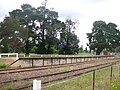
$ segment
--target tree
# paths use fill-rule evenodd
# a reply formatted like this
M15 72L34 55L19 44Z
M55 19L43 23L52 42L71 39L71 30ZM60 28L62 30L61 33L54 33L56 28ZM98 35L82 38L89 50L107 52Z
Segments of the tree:
M43 54L48 54L57 53L62 50L58 47L60 43L62 46L64 41L68 43L64 46L62 54L63 53L67 54L71 53L70 54L78 53L78 45L79 41L77 37L73 31L74 28L75 30L75 26L77 22L78 21L67 20L66 22L62 22L59 20L58 19L58 12L54 11L55 10L47 9L46 6L47 0L45 0L45 4L37 8L30 6L32 5L27 4L23 4L21 7L21 9L17 9L10 12L9 11L9 16L7 20L5 19L0 25L0 35L1 33L0 40L1 46L0 46L3 51L10 52L17 52L17 51L26 53L26 55L30 53L30 52L34 53ZM11 35L6 38L6 37L4 33L10 34ZM12 46L17 47L14 49L16 50L12 50ZM9 40L13 41L8 44L7 45L7 41L11 41ZM12 33L14 34L12 37ZM14 40L12 40L13 38L14 36ZM17 44L18 42L19 44L19 45ZM18 45L19 48L17 48ZM2 36L3 35L5 36ZM18 49L20 50L17 50Z
M83 47L83 45L81 45L79 49L79 52L82 53L84 52Z
M120 45L119 38L120 32L117 28L116 30L117 27L118 26L113 23L109 23L107 24L103 21L95 21L93 24L93 26L92 33L87 33L87 37L89 41L90 42L86 45L88 45L90 49L91 50L89 51L94 50L98 56L104 49L107 49L112 50L112 48L114 48L116 46Z
M59 42L59 38L58 38L60 30L61 32L62 26L62 22L56 19L52 20L50 20L52 21L47 24L47 27L46 32L47 30L45 37L47 38L45 40L47 48L46 46L46 53L54 53L58 52L57 47Z
M86 52L84 53L88 53L89 52L87 48L87 46L84 51Z
M75 34L74 31L71 30L74 30L76 27L76 23L77 25L78 21L72 21L71 19L67 19L65 23L65 24L64 28L66 28L62 30L60 34L60 40L59 49L60 47L59 53L62 54L74 54L79 52L79 44L78 46L79 40Z
M35 10L35 8L28 4L24 4L21 6L22 10L18 9L14 10L11 12L9 12L10 16L13 16L14 18L18 17L20 20L19 26L22 26L26 28L26 30L21 30L25 33L21 33L25 36L23 38L24 42L23 40L24 45L24 49L26 50L24 50L26 54L30 54L28 53L30 52L32 47L31 47L35 37L34 38L35 34L33 30L34 25L35 27L34 22L34 18L32 18L32 17L34 13L33 13Z
M117 25L113 23L108 23L107 26L106 33L106 37L109 42L109 49L110 51L114 51L116 47L120 46L120 32L117 28Z
M24 35L23 39L24 41L23 40L24 45L25 53L28 54L32 51L35 51L35 53L44 53L42 54L49 53L54 53L54 49L56 53L56 51L59 40L57 37L59 36L58 34L62 29L63 27L62 26L63 22L59 21L58 18L58 12L51 10L47 9L46 6L46 1L44 5L37 8L35 8L28 4L23 4L21 7L21 9L17 9L12 11L13 12L9 12L11 18L11 16L14 18L19 18L19 26L25 27L28 30L20 30L22 31L26 31L25 36L22 32L23 35L22 36Z
M22 49L24 45L23 44L23 38L22 34L19 33L21 33L23 32L21 31L26 29L26 28L19 25L20 23L20 22L19 18L16 17L15 19L12 15L11 17L6 17L3 22L0 23L0 46L1 52L21 52L21 48Z
M119 46L115 48L115 52L120 52L120 46Z
M51 47L52 49L55 45L56 48L58 40L57 38L58 34L58 31L59 33L62 27L62 22L58 20L58 12L56 12L52 10L46 9L45 6L41 6L43 7L38 7L37 12L40 17L40 18L36 20L39 24L35 29L37 31L37 35L36 39L38 43L36 43L37 47L37 53L53 53L54 51L51 52Z

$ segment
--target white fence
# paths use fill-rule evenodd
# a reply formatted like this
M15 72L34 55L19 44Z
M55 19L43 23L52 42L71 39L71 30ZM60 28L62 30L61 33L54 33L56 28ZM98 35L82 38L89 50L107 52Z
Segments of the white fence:
M2 53L0 54L0 58L3 56L8 56L9 57L15 55L16 56L16 60L18 60L19 59L18 54L19 53Z
M120 52L113 52L110 54L115 55L119 55L120 57Z

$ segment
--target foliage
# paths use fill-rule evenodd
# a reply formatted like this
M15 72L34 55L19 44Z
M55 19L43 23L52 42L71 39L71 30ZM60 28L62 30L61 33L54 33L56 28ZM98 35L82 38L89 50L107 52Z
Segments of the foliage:
M79 45L78 47L79 40L75 34L73 30L74 30L75 26L78 22L79 21L72 21L71 19L67 19L65 25L65 30L62 30L61 34L60 32L60 45L59 43L60 52L58 53L63 54L76 54L77 53L78 55L79 49Z
M119 46L115 48L115 52L120 52L120 46Z
M2 69L3 68L8 68L10 66L5 64L0 64L0 68Z
M28 4L23 4L21 7L21 9L17 9L10 12L9 13L9 17L5 17L4 21L0 23L0 51L3 52L13 52L24 53L28 54L32 52L32 53L45 54L50 54L57 53L61 52L61 54L74 54L78 52L78 45L79 41L77 37L71 30L76 28L76 22L74 22L71 20L66 20L66 22L61 22L63 21L58 20L58 12L46 8L46 3L47 3L46 1L43 5L36 8ZM58 46L65 40L66 43L67 41L67 44L62 49ZM64 36L60 36L63 35L64 33Z
M22 48L23 46L22 35L20 35L22 29L26 29L18 24L20 24L19 19L20 18L15 18L12 16L10 17L6 17L3 22L0 23L0 46L1 52L19 52L19 49L17 48Z
M94 50L98 56L104 49L108 49L107 50L109 49L109 51L114 51L114 48L118 46L120 46L120 40L119 42L120 36L120 32L117 28L117 25L113 23L109 23L107 24L103 21L95 21L93 24L92 33L87 33L87 37L89 41L89 43L87 45L89 46L90 50Z
M86 53L88 53L89 52L87 48L87 46L84 51Z

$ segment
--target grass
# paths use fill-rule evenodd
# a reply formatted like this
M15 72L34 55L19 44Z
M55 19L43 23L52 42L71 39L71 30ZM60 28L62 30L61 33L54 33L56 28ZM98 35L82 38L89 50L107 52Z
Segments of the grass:
M111 86L111 90L120 90L120 77L119 79L112 81Z
M73 79L70 79L65 82L59 83L57 84L55 81L54 85L46 88L43 90L92 90L93 76L93 72L88 73L84 74L83 74ZM113 66L113 72L112 83L110 80L110 74L111 68L109 67L102 69L96 71L95 74L95 90L110 90L111 87L111 90L120 90L120 78L118 83L118 81L116 83L116 80L118 80L119 73L119 71L118 66Z
M94 54L90 53L80 53L77 55L84 56L94 56Z
M84 90L81 88L85 88L83 89L85 90L86 87L86 89L87 90L87 88L91 89L89 88L92 88L87 86L89 86L93 85L89 82L93 82L92 81L91 77L92 78L91 74L93 73L87 73L89 74L81 75L81 76L77 78L71 79L68 81L55 85L52 86L45 89L46 90ZM85 82L82 82L83 81Z
M6 64L0 64L0 69L7 68L10 66Z
M5 90L13 90L13 86L11 85L9 85L5 87Z
M120 90L120 66L117 67L117 66L113 68L114 73L115 71L119 73L113 74L113 79L111 83L111 90ZM119 69L116 69L117 68Z

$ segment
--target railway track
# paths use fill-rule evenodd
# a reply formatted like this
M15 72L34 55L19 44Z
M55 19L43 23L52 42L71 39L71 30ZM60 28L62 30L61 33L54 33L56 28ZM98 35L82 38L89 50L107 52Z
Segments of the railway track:
M65 80L63 79L69 78L80 75L84 73L90 72L96 70L103 68L108 67L112 65L112 63L103 63L105 64L101 64L88 67L78 69L65 72L63 72L51 74L46 75L38 77L34 77L37 79L43 81L42 84L42 86L45 86L49 83L56 81ZM31 87L32 87L32 82L31 85L26 86L15 89L16 90L25 89L26 90L26 88ZM115 62L113 63L115 63L119 62L117 61Z
M3 79L1 80L3 81L0 80L1 81L0 84L11 83L9 82L14 82L16 83L17 81L21 81L23 80L25 84L25 86L23 85L22 87L18 85L19 86L14 86L18 88L15 88L15 90L18 90L23 89L28 87L32 87L32 82L30 82L34 79L38 79L42 80L42 85L45 85L46 84L54 81L63 79L79 75L83 73L97 69L104 68L102 67L107 67L111 65L113 64L111 63L115 63L120 62L119 60L113 60L105 61L106 60L102 61L104 63L98 64L99 63L95 64L90 65L92 66L87 65L84 67L79 68L66 71L58 72L47 73L33 76L31 74L31 77L26 77L17 79L15 78L10 77L11 78L13 79L9 79L5 80L5 78ZM5 72L5 70L3 74L3 71L0 75L0 79L4 74L4 77L6 73L9 77L11 74L12 76L12 74L15 74L15 70L14 73L12 72L14 71L10 72L7 72L9 71ZM44 68L46 67L39 69L41 68L39 68L35 69L38 71L38 69L41 70L48 70L47 69L49 68L48 67ZM17 74L24 73L22 69L21 71L23 72L18 71L16 72ZM55 67L53 68L54 67L50 68L49 69L51 69L53 70L55 68L57 68L57 66L53 66ZM79 65L79 66L83 64L74 64L73 66L77 65L75 66ZM69 66L70 67L69 65L62 65L65 67ZM27 70L27 68L25 72L28 71L30 72L32 70ZM64 67L59 66L61 67L58 66L59 69L60 67L62 68ZM31 69L33 69L32 67Z
M74 63L70 64L72 63L67 64L53 65L44 66L30 67L18 68L6 69L0 70L0 75L5 74L19 73L22 72L28 72L32 71L41 70L51 69L64 67L73 66L84 64L89 63L87 62L83 62L79 63ZM95 61L93 61L88 62L91 63Z
M3 74L17 73L24 72L34 71L38 70L42 70L49 69L58 68L65 67L78 65L83 64L96 62L108 61L106 60L98 60L100 61L96 60L93 60L88 62L82 62L74 63L70 64L72 63L64 64L56 65L52 65L40 66L30 67L16 68L5 69L1 69L0 71L0 75ZM115 59L111 59L109 60L113 60Z

